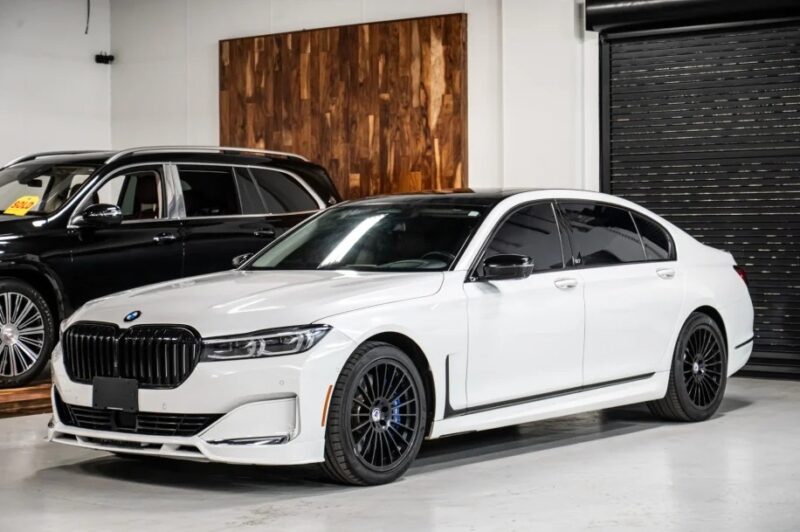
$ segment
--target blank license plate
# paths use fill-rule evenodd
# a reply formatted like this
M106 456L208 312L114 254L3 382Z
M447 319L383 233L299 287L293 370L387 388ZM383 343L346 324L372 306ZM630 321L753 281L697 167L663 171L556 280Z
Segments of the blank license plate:
M138 382L134 379L113 378L105 377L95 377L93 380L93 407L99 409L106 409L125 412L138 412Z

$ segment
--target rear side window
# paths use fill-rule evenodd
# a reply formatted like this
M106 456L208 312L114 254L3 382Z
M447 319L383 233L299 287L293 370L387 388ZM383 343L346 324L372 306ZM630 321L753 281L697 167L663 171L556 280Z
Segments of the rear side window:
M534 271L543 271L562 268L564 266L558 227L551 204L546 202L523 207L512 214L500 227L490 242L485 253L485 259L502 254L511 254L524 255L533 259L534 265Z
M577 264L589 266L606 265L645 261L644 251L631 215L627 210L607 205L584 202L564 203L558 202L569 224L573 250Z
M266 206L269 213L276 214L316 210L320 207L313 198L293 177L278 171L263 169L251 168L250 170L255 180L257 190Z
M232 168L220 166L179 165L178 170L183 194L187 217L242 215L242 207L239 200L236 178Z
M645 249L646 259L651 261L668 260L671 258L671 240L666 230L656 223L637 213L633 212L632 214L634 218Z

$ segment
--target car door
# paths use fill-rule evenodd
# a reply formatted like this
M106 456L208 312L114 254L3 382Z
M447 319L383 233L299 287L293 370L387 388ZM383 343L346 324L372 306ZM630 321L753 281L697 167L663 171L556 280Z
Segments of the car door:
M102 180L87 196L76 211L78 215L89 205L102 203L119 205L124 219L119 225L107 227L70 227L71 246L71 261L64 284L67 288L72 305L76 306L88 300L121 290L181 277L182 249L180 238L179 221L167 208L174 203L174 189L166 178L163 164L129 167Z
M647 375L655 371L658 361L672 347L669 343L675 328L683 297L682 282L680 272L675 262L669 260L669 251L666 259L654 256L655 245L648 239L649 259L631 212L623 208L601 203L564 200L557 202L569 224L575 263L579 266L585 287L584 292L586 313L584 361L584 384L589 385ZM662 234L659 241L669 237Z
M565 270L562 237L552 203L546 201L522 206L513 211L500 225L489 241L479 262L497 254L520 254L532 257L535 271L526 279L482 281L480 267L474 273L475 280L466 282L464 286L468 304L469 342L467 393L469 409L509 401L523 401L536 395L578 387L582 379L583 317L583 286L578 272Z
M176 168L185 207L184 229L185 255L184 271L187 276L232 269L232 258L245 253L254 253L270 243L278 236L304 219L320 207L319 203L294 177L279 171L239 166L213 164L178 164Z

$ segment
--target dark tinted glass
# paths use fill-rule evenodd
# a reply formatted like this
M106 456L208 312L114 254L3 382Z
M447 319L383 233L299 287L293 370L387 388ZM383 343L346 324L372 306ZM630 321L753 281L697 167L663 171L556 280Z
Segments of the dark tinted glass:
M235 175L239 193L239 197L242 207L242 214L264 214L268 212L257 189L254 181L250 174L248 168L233 168Z
M526 255L534 260L534 271L541 271L562 268L563 264L559 234L552 208L550 203L541 203L521 208L506 220L492 239L486 251L485 258L503 254Z
M251 169L259 192L270 213L281 213L305 211L318 209L318 205L305 189L292 177L281 172L264 169L256 169Z
M178 167L185 205L187 217L234 215L242 214L242 212L237 193L237 186L232 169L228 167L204 166L192 166L182 165Z
M584 203L558 203L570 223L573 251L579 263L587 266L633 262L646 260L642 245L630 214L627 210L600 204Z
M445 271L455 260L458 254L482 219L481 208L427 205L423 206L375 205L353 205L334 208L308 221L265 250L251 265L253 269L302 270L422 271Z
M644 245L647 260L668 260L670 257L670 238L666 231L661 226L637 213L632 213Z

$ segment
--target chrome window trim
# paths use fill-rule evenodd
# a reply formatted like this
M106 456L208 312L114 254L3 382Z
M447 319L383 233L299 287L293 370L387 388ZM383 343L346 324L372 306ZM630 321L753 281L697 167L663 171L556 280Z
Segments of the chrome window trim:
M83 210L90 205L90 201L92 194L110 180L119 175L132 168L162 166L161 175L165 195L169 196L170 192L175 192L170 187L167 177L167 163L161 162L147 162L149 163L138 162L118 168L97 180L91 187L88 192L83 192L84 196L80 201L74 210L67 225L67 229L78 229L79 227L75 222L80 217ZM165 216L157 219L139 220L132 220L122 221L120 225L128 225L145 223L162 222L179 219L174 216L175 212L169 208L173 205L168 196L165 200Z
M175 172L178 179L178 190L180 191L181 203L183 204L182 190L180 187L180 182L178 165L199 166L218 166L232 168L241 168L267 170L278 172L287 175L300 185L301 188L306 191L317 204L320 210L326 209L326 205L311 187L306 183L304 179L297 174L288 170L264 165L250 165L231 163L184 162L170 162L175 168ZM284 213L267 213L252 215L229 215L194 217L188 217L185 213L185 203L184 206L182 219L216 218L233 217L258 216L277 216L295 214L306 212L316 212L314 211L296 211Z

